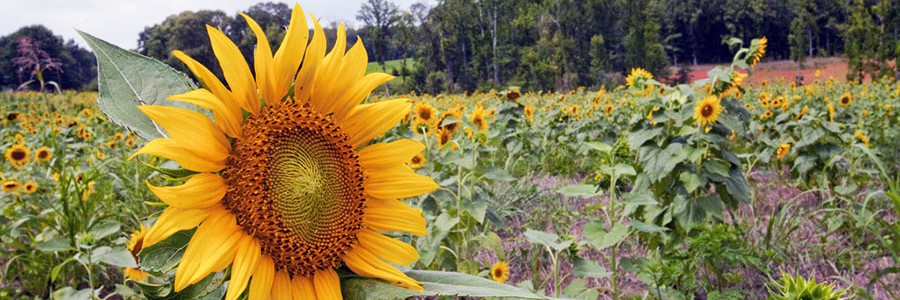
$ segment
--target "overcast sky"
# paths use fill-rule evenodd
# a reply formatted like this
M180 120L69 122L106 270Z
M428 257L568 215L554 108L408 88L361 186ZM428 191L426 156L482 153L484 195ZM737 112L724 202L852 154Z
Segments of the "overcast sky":
M0 8L3 12L0 17L0 36L9 34L24 26L36 24L42 24L66 40L73 39L85 48L86 44L76 33L75 28L83 31L127 49L136 49L138 34L147 26L160 23L168 16L187 10L221 10L232 15L261 1L207 0L0 0ZM355 18L357 12L365 0L299 0L305 12L315 14L323 25L335 20L344 22L349 26L356 26L360 23ZM417 2L434 3L434 0L391 0L404 10L408 10L410 5ZM269 0L287 3L291 6L299 1Z

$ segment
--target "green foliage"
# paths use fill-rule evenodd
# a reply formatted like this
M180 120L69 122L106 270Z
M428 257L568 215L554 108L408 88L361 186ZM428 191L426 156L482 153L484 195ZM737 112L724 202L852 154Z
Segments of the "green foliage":
M814 276L809 279L807 279L800 275L792 275L782 272L780 280L772 280L769 287L769 299L780 300L794 300L813 299L830 300L849 299L842 296L847 293L845 290L835 289L834 283L828 284L824 282L817 282Z

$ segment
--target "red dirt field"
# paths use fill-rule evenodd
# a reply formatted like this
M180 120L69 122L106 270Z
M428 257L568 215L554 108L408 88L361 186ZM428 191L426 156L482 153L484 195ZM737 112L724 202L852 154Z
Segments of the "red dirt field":
M832 77L837 82L846 82L846 76L848 72L848 67L846 59L837 57L811 59L806 62L805 67L801 72L803 78L803 83L812 83L816 81L823 82ZM771 82L779 82L783 77L784 82L792 82L797 74L797 64L789 60L782 60L780 61L765 61L758 64L752 73L745 81L746 84L753 85L758 85L764 81ZM690 78L691 81L707 77L707 72L717 65L700 65L691 67ZM820 71L820 77L815 76L816 70Z

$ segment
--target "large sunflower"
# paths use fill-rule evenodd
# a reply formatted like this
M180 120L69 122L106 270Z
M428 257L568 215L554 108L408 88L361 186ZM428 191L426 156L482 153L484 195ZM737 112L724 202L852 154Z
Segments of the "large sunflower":
M14 144L6 149L5 154L6 159L11 165L17 169L21 169L26 166L29 162L31 157L30 150L22 144Z
M333 50L325 55L325 33L314 19L314 34L308 44L306 17L296 4L284 39L274 55L260 26L248 16L243 15L257 38L253 74L236 45L217 29L207 26L209 37L229 88L202 65L178 50L172 53L189 67L205 88L169 97L211 110L215 122L195 111L163 106L140 106L141 110L168 133L168 138L153 139L134 155L148 154L174 160L186 169L198 172L180 186L166 187L147 186L168 206L144 236L144 249L179 231L198 227L184 253L175 275L174 288L179 291L217 271L231 267L226 299L238 299L249 286L249 299L341 299L340 284L336 269L342 266L361 276L383 279L403 287L422 290L422 286L390 264L407 265L419 258L415 248L380 232L407 232L418 236L427 233L421 212L396 199L425 194L439 188L431 178L418 175L405 164L425 147L421 143L409 140L370 144L371 140L397 124L412 108L407 98L367 104L359 104L373 89L393 78L381 73L364 75L368 59L362 42L358 41L347 52L344 26L339 27Z
M708 96L705 98L696 105L694 118L702 125L706 125L708 124L715 123L723 109L717 97L713 96Z

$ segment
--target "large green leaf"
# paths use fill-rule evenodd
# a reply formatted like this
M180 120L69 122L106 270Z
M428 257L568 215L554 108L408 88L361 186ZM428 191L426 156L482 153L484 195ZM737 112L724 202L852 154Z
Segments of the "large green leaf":
M184 93L196 88L188 77L165 64L154 59L126 50L83 32L79 31L96 55L98 64L98 86L99 92L98 107L115 123L133 131L141 137L148 140L165 136L161 128L159 128L136 107L140 105L163 105L194 108L187 103L165 100L171 95Z
M412 270L404 273L422 284L426 292L419 292L395 286L381 280L356 277L341 279L341 286L344 299L371 299L375 300L382 299L401 299L414 296L457 296L518 299L550 299L512 286L495 282L487 279L466 274L452 272Z

